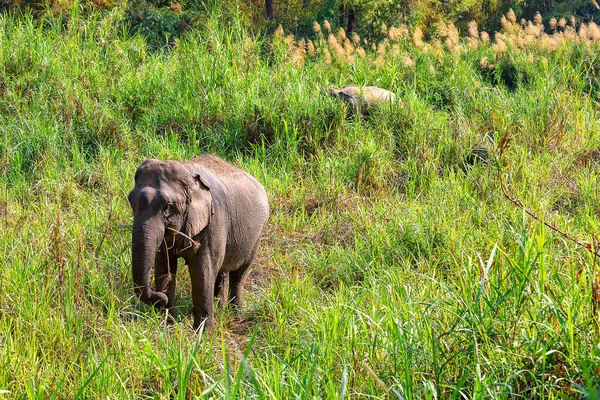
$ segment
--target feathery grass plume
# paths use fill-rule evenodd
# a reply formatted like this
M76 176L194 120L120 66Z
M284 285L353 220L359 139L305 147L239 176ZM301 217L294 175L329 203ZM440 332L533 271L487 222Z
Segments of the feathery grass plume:
M576 20L574 16L572 14L569 18L569 25L572 27L576 27Z
M386 47L385 43L384 42L380 42L377 46L377 52L376 50L377 55L376 62L375 60L375 65L379 67L383 65L385 61Z
M480 59L479 63L480 69L485 70L487 70L489 62L487 57L484 57Z
M331 27L329 22L327 21L329 20L324 20L323 22L323 26L325 29L327 33L331 33Z
M371 50L375 52L377 49L377 47L375 43L371 43Z
M510 25L510 23L504 15L501 16L500 22L501 28L506 30Z
M380 27L380 33L385 36L387 36L387 34L388 30L386 25L387 24L383 23L382 24Z
M480 40L484 43L489 43L490 41L490 37L488 33L486 31L482 31L481 33L480 31Z
M468 37L475 39L479 39L478 25L475 20L468 23Z
M582 23L579 28L578 32L578 36L581 42L588 42L588 30L586 24Z
M312 57L313 56L315 55L316 51L314 44L311 39L307 43L307 51L308 55Z
M512 9L510 7L506 14L506 18L510 23L515 24L517 21L516 15Z
M479 59L479 68L483 71L492 71L497 67L493 64L490 64L490 63L487 57L483 57L480 61Z
M588 36L591 40L596 42L600 41L600 27L593 22L588 23Z
M344 29L340 27L336 35L336 38L340 44L344 44L343 43L347 38L346 33Z
M535 38L529 35L519 35L515 37L511 36L509 37L507 42L508 46L510 46L522 49Z
M402 52L400 47L398 44L394 44L392 47L392 57L394 58L398 58L401 54Z
M560 18L557 25L559 25L557 26L564 29L566 27L567 23L565 18L563 17L561 18Z
M501 56L506 52L507 48L507 46L504 40L505 40L505 36L498 32L496 32L495 35L495 42L492 46L492 50L493 50L497 57Z
M430 73L433 75L437 74L436 73L436 71L433 65L431 64L429 64L429 68L428 68Z
M332 57L328 49L324 49L323 53L324 55L324 59L326 64L331 64L332 62Z
M562 39L562 35L558 35L554 34L556 35L543 35L540 40L539 42L541 49L551 52L558 50L559 47Z
M304 39L303 39L298 42L291 55L291 59L294 66L298 68L302 66L303 65L306 53L306 44Z
M281 24L280 23L276 29L274 34L276 38L281 39L285 36L283 28Z
M444 21L442 21L437 25L436 30L436 34L442 38L445 39L448 35L448 28Z
M360 38L358 34L354 32L352 32L351 37L351 39L355 46L358 46L360 43Z
M576 31L574 27L569 25L566 25L563 32L562 33L563 38L567 41L574 41L578 40L578 36Z
M431 45L434 50L438 50L443 49L443 44L439 39L435 38L432 38L430 42Z
M452 51L458 50L460 47L460 37L459 33L457 29L452 22L447 25L447 34L446 41L445 43L447 48Z
M527 36L531 36L535 38L539 37L543 32L543 25L536 25L530 21L528 21L528 23L524 30L524 34Z
M533 23L536 25L541 25L542 23L542 17L539 11L538 10L534 16Z
M393 26L389 28L387 34L389 40L393 42L397 40L401 37L400 34L399 29Z
M333 50L336 57L344 61L345 61L345 58L346 54L344 49L337 40L335 36L334 35L330 33L328 36L327 42L331 49Z
M285 37L285 42L288 48L289 55L290 54L292 54L295 50L296 47L295 38L293 34L290 34Z
M353 45L350 41L351 40L346 39L343 43L343 48L347 57L352 57L355 51L355 47Z
M359 57L364 57L362 58L366 57L366 53L364 49L362 47L358 47L356 50L356 52Z
M408 28L406 24L400 24L400 25L398 28L397 27L400 38L407 37L410 35L409 29Z
M557 21L556 18L552 17L548 22L549 26L550 27L552 31L556 30L557 25Z
M313 32L317 34L321 33L321 28L320 24L316 21L314 21L313 24Z
M509 44L509 47L525 48L527 46L531 45L536 41L537 37L533 35L525 34L526 35L519 36L513 41L514 45Z
M296 42L297 47L302 49L306 50L306 40L307 39L303 38Z
M413 41L414 45L418 48L423 48L424 43L423 42L423 33L420 27L417 26L413 34Z
M405 68L412 69L416 66L416 61L411 58L410 55L406 54L403 58L402 63Z

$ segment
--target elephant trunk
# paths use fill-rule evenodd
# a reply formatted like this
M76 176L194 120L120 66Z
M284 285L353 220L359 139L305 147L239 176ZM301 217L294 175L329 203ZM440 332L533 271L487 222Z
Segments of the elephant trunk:
M132 234L132 274L135 287L135 292L139 299L146 304L153 305L158 308L164 308L168 302L168 297L162 292L153 291L150 286L150 277L156 254L164 235L165 230L163 221L152 221L158 217L148 218L139 217L134 219Z

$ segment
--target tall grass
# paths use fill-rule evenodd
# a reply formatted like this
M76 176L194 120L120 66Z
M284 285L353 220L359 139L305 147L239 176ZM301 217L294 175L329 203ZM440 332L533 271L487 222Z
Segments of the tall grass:
M440 27L436 43L405 27L390 28L374 50L358 38L328 37L324 23L311 42L280 33L272 38L256 35L229 10L215 8L169 51L150 51L142 38L122 31L123 11L62 19L0 16L0 220L0 393L10 398L429 398L525 398L598 397L598 310L591 286L598 273L592 256L530 218L503 198L497 175L502 173L510 192L540 217L589 242L598 230L598 163L583 153L600 148L598 108L598 42L562 27L553 40L538 28L517 27L509 15L503 36L490 44L470 30L469 40L459 38L453 27ZM246 169L265 184L273 211L256 263L246 283L247 303L239 313L221 308L214 331L193 333L189 277L182 267L177 294L180 316L174 327L165 324L166 316L138 303L131 289L129 241L131 217L126 200L136 166L147 157L186 159L205 152L215 153ZM325 94L324 87L371 83L397 92L399 103L361 118ZM513 138L501 161L470 165L464 161L474 146L486 146L493 155L497 142L509 132Z

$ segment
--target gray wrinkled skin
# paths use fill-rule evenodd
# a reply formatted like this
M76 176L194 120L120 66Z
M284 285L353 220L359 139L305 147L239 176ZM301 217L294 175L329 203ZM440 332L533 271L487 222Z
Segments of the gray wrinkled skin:
M396 95L391 91L373 86L368 86L360 88L355 86L351 86L343 89L328 88L327 91L333 97L341 99L352 107L355 112L362 113L367 112L370 108L377 107L387 104L394 103L396 100Z
M269 207L267 195L262 185L247 173L215 156L205 155L186 162L172 161L146 160L139 166L135 175L135 186L128 196L133 212L132 247L132 270L136 293L141 301L161 309L166 307L173 316L177 261L180 256L186 261L191 278L195 329L206 319L206 326L212 326L214 320L213 299L221 295L220 291L227 272L229 280L229 301L239 307L242 303L242 285L243 279L257 251L262 233L269 215ZM150 288L150 269L154 264L155 288Z

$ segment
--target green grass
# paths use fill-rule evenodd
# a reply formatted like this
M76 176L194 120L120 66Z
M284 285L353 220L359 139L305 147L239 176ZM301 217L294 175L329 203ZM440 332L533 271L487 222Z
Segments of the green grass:
M511 49L497 59L488 45L460 53L422 51L406 40L400 46L417 64L408 69L389 52L384 65L375 66L373 53L350 64L335 59L329 66L319 52L296 68L284 42L254 34L229 10L215 8L170 51L149 51L142 37L131 37L122 29L123 11L118 8L108 14L60 19L0 15L0 397L29 399L62 398L427 398L578 398L598 398L598 321L591 285L598 272L593 256L529 217L502 196L496 163L466 167L463 161L473 147L513 135L500 167L510 192L543 219L588 242L599 229L598 165L578 165L578 155L600 147L599 82L590 71L598 64L598 44L567 43L554 53L539 48ZM126 199L137 165L147 157L186 159L202 153L214 153L249 171L266 186L273 212L247 288L246 304L239 314L219 309L213 333L193 333L189 277L185 268L180 269L177 297L181 317L175 326L165 326L165 318L133 298L129 250L131 215ZM376 84L397 92L402 105L361 118L347 116L347 107L326 96L323 87ZM489 74L478 67L483 56L496 61L497 73ZM503 68L517 77L513 87L502 80Z

